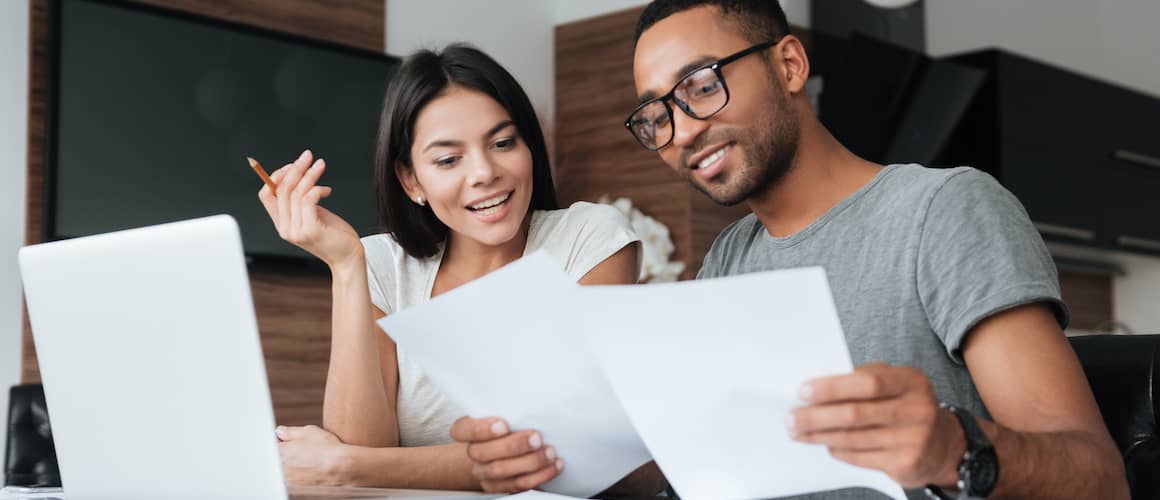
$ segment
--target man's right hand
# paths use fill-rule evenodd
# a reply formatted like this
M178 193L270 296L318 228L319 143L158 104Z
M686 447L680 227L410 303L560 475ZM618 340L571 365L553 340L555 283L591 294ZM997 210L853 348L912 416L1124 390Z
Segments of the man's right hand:
M354 263L353 259L362 255L362 247L357 233L346 221L319 205L320 199L330 196L331 187L316 185L326 166L325 160L314 161L312 153L307 149L293 162L275 171L270 177L277 185L276 193L271 191L268 186L263 186L258 193L259 198L274 224L280 237L319 258L333 269L337 266Z
M534 430L511 432L507 423L497 418L486 418L476 419L464 417L456 421L451 428L452 440L467 444L467 455L473 463L472 473L480 482L482 488L485 492L512 493L534 489L555 478L563 468L563 461L557 457L554 447L545 444L540 433Z

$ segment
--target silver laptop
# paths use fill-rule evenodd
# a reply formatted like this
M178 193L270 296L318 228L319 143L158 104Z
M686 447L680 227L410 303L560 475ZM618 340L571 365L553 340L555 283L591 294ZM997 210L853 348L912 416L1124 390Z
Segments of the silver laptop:
M285 500L286 496L265 369L238 228L230 216L218 216L26 247L20 251L19 259L33 335L56 444L65 497L71 500L98 499L179 499L236 498Z

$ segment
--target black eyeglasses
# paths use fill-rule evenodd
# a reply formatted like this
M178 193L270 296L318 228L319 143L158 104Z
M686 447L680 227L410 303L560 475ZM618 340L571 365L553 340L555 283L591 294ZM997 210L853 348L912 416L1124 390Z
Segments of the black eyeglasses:
M676 104L685 114L694 119L703 120L710 118L722 110L729 102L729 93L722 70L724 66L753 53L772 47L781 41L780 37L774 40L755 45L719 60L691 71L681 78L669 92L662 96L648 100L637 107L625 122L625 126L643 147L651 151L657 151L671 143L674 135L672 110L669 102Z

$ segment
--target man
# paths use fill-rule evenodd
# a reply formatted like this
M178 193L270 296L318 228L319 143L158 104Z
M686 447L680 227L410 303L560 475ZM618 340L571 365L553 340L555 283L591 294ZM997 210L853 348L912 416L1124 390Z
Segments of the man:
M859 158L838 143L818 121L803 91L810 67L801 42L789 33L784 13L775 0L659 0L648 5L638 24L634 63L635 84L641 103L625 123L632 135L701 191L719 204L747 203L753 213L730 226L717 238L697 278L708 278L782 268L822 265L826 270L857 370L805 383L799 392L804 404L782 424L797 441L826 445L833 456L850 464L884 471L919 499L928 484L932 494L963 498L1128 498L1123 462L1109 436L1082 371L1061 330L1067 320L1054 265L1021 205L992 178L972 168L930 169L914 165L881 166ZM453 437L488 453L474 458L515 481L545 477L517 436L491 434L492 419L463 419L453 429ZM878 495L867 490L848 490L810 496L818 498L864 498Z

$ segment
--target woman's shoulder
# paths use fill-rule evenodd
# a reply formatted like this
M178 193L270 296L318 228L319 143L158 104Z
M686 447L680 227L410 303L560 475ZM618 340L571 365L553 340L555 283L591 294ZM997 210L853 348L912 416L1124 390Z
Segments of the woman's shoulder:
M605 228L612 230L623 229L631 229L631 225L627 217L617 209L611 205L582 201L578 201L568 207L554 210L541 210L533 213L532 225L541 229L570 228L576 229L586 227Z
M376 233L361 238L361 242L365 251L366 258L369 268L389 268L403 269L419 267L429 264L430 258L417 258L409 255L391 233Z
M533 214L533 222L528 241L528 251L545 250L563 264L564 270L577 280L601 262L627 245L640 240L632 229L627 217L616 208L608 205L585 202L577 202L564 209L537 212Z
M377 233L362 237L361 242L366 252L369 260L373 253L376 257L390 257L392 260L407 255L401 246L390 233Z
M366 236L360 239L364 248L372 303L385 313L390 314L421 300L429 277L438 262L438 257L426 258L416 258L408 254L391 233L380 233Z

